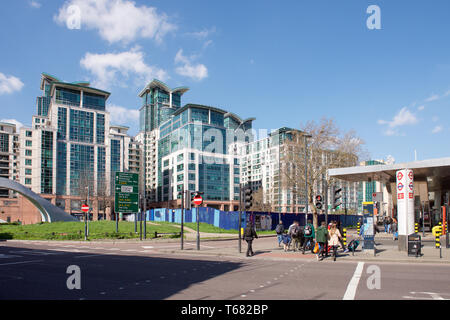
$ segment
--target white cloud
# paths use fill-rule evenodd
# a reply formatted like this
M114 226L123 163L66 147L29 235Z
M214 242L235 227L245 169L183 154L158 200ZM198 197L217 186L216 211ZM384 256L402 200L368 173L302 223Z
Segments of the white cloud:
M181 48L177 53L175 57L175 64L184 64L176 68L176 73L180 75L188 77L199 81L207 77L208 77L208 70L206 66L202 64L193 64L193 60L196 58L195 56L187 57L183 55L183 51Z
M22 81L18 78L13 76L7 76L4 74L0 72L0 95L5 94L10 94L16 91L20 91L24 85Z
M389 165L391 165L395 163L395 158L391 155L387 155L386 158L385 162Z
M139 110L134 110L115 105L107 105L106 110L111 113L110 114L110 119L112 123L122 125L129 123L129 122L138 123L139 119Z
M412 113L409 111L407 107L403 107L394 117L392 121L380 120L378 120L378 124L388 124L390 128L394 128L399 126L410 125L416 124L418 121L417 117Z
M418 111L422 111L426 108L424 107L426 106L422 105L418 107Z
M213 27L209 29L204 29L200 31L196 32L185 33L187 34L185 35L191 36L195 38L200 39L200 40L205 39L211 35L212 34L216 32L216 27Z
M139 47L135 47L128 51L117 53L108 53L102 54L86 53L84 57L80 62L81 66L90 72L95 76L95 80L93 82L93 86L103 89L109 88L113 85L117 85L125 87L128 80L134 75L136 78L135 80L142 83L155 78L162 80L168 79L167 73L162 69L148 65L144 61L144 54ZM121 75L120 81L118 75Z
M439 117L435 116L433 116L432 119L433 122L437 122L439 119Z
M40 3L37 1L33 0L29 2L30 6L34 8L39 9L41 7L41 3Z
M24 124L15 119L1 119L0 122L2 122L14 124L16 125L16 130L18 130L25 125L22 125Z
M440 132L443 130L442 126L439 125L435 127L432 131L433 134Z
M432 94L429 98L425 99L425 102L430 102L438 100L440 98L439 95L435 94Z
M59 24L66 25L66 22L73 18L73 13L68 9L72 6L79 7L81 28L85 27L89 29L97 30L102 38L110 43L121 42L127 43L138 38L148 38L161 42L164 36L168 33L177 29L176 25L170 22L166 14L157 12L157 8L144 6L137 7L135 2L127 0L67 0L59 10L58 14L54 16L54 20Z

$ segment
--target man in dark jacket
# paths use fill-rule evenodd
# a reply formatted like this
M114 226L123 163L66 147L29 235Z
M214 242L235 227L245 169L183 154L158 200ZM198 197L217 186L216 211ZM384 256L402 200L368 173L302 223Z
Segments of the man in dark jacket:
M283 239L284 229L285 231L283 223L280 219L280 221L275 230L277 235L278 243L278 245L279 247Z
M317 229L316 234L316 240L318 244L319 242L320 249L318 253L317 254L317 260L323 260L323 259L325 255L325 244L327 243L328 239L328 230L325 222L324 221L320 224L322 225Z
M252 242L254 238L258 238L258 237L254 228L254 227L251 222L249 222L246 227L245 231L244 232L244 240L247 241L248 246L246 254L247 257L255 255L252 249Z

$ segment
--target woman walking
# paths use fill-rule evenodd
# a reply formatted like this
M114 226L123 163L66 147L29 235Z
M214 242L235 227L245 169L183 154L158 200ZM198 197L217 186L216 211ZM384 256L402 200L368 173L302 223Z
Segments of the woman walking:
M336 224L332 224L329 232L329 236L330 238L328 242L328 245L332 248L333 252L333 260L336 261L337 249L338 245L339 247L341 236L341 234L339 230L336 226Z

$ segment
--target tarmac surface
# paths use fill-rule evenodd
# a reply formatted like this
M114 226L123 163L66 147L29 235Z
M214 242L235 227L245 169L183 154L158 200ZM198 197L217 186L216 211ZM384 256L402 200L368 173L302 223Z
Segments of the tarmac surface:
M380 234L376 240L378 250L376 256L358 250L355 254L339 252L336 263L329 258L319 262L312 253L286 252L279 248L275 237L260 237L254 241L255 257L245 257L246 243L242 242L242 252L239 253L237 239L227 240L202 240L198 251L194 240L185 241L184 250L180 250L180 240L112 241L0 241L0 299L68 299L72 300L111 299L131 299L248 300L304 300L328 299L337 300L370 299L391 300L404 299L439 300L450 299L450 250L442 248L443 258L439 258L439 250L427 245L423 249L423 257L408 257L405 252L399 252L394 241ZM72 271L68 271L69 266L78 266L80 271L80 289L69 289L66 283L74 281Z

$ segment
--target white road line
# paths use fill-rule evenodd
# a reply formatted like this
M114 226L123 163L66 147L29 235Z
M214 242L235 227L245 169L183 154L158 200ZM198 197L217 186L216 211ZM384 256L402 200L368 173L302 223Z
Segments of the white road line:
M82 258L91 257L100 256L104 256L104 254L91 254L89 255L85 255L74 257L77 258Z
M151 246L142 246L143 249L152 249L155 247Z
M355 271L353 276L349 283L346 291L344 295L343 300L354 300L356 293L357 288L363 271L364 266L364 262L358 262L358 264Z
M9 265L21 264L28 263L41 262L44 260L31 260L33 261L28 261L16 262L8 263L0 264L0 266Z

